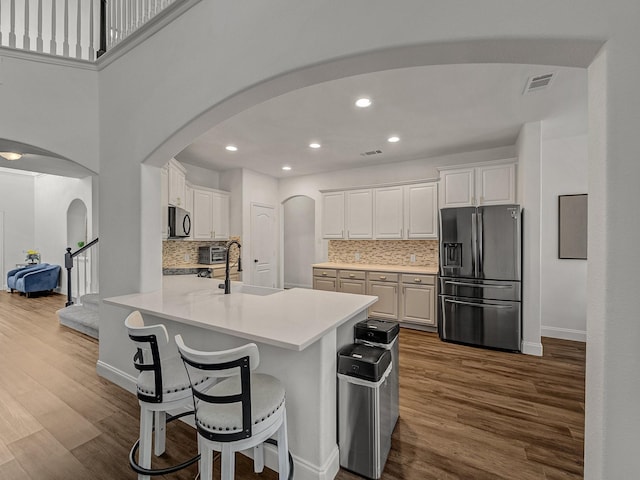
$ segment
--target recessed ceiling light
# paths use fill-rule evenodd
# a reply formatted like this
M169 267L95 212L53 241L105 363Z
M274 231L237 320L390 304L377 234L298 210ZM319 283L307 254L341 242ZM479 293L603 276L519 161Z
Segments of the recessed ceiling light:
M0 152L0 156L1 156L7 160L11 161L18 160L22 157L22 154L13 152Z
M226 150L234 152L238 150L238 148L236 146L232 145L227 145L225 148Z
M282 167L282 170L287 171L289 171L293 168L290 166L286 165Z
M317 149L321 147L321 144L317 143L313 142L315 143L310 143L309 146L310 148Z
M368 98L364 97L359 99L355 102L355 104L356 106L362 108L369 107L372 103L372 101Z
M400 140L401 139L397 136L392 136L388 138L388 142L393 143L399 142Z

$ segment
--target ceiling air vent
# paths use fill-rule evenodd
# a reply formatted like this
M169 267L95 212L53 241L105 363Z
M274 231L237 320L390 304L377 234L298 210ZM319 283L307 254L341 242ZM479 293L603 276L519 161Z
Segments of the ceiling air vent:
M547 73L549 74L538 75L530 77L527 82L524 93L528 93L540 90L545 88L549 86L551 82L554 77L554 73Z
M380 150L374 150L370 151L364 152L359 155L363 156L368 156L382 154L382 151Z

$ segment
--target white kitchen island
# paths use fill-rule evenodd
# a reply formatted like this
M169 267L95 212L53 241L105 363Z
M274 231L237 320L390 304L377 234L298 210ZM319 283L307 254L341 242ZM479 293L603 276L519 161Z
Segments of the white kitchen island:
M343 346L353 342L353 324L366 318L366 308L377 300L376 296L359 295L304 289L280 290L248 286L238 282L232 282L232 293L227 295L218 286L220 281L188 275L163 276L163 287L159 291L126 295L104 299L104 303L124 307L127 311L140 310L148 324L165 323L172 340L175 334L182 334L188 346L205 350L223 350L255 341L260 351L260 364L257 371L274 375L282 381L286 388L289 447L295 463L295 480L318 480L333 479L339 470L337 438L336 381L337 351ZM265 454L265 462L270 468L277 469L276 451L268 448ZM131 357L135 353L131 343Z

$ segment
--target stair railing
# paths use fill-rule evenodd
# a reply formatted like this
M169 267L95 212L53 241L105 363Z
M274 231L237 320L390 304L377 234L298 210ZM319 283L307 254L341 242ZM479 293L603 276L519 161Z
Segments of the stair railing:
M65 259L65 267L67 271L67 301L65 306L69 306L74 304L72 286L72 270L76 265L76 289L77 293L75 297L76 301L84 294L97 292L98 272L98 256L97 245L100 238L97 238L72 253L70 247L66 248Z

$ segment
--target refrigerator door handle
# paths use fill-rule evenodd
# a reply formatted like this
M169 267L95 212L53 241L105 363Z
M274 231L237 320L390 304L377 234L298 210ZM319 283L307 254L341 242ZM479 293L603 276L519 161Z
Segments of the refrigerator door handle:
M448 303L460 304L462 305L483 308L507 309L514 308L510 305L505 305L489 304L469 302L462 301L445 298L444 301Z
M478 269L477 267L478 272L476 275L478 277L483 274L483 237L484 233L483 222L483 216L482 212L477 214L478 220L478 227L477 238L478 246L477 261Z
M449 285L464 286L484 288L510 289L512 289L514 285L494 285L478 283L471 283L451 281L446 281L445 284Z
M478 277L477 251L477 213L472 213L471 237L472 257L471 259L473 272L475 277Z

